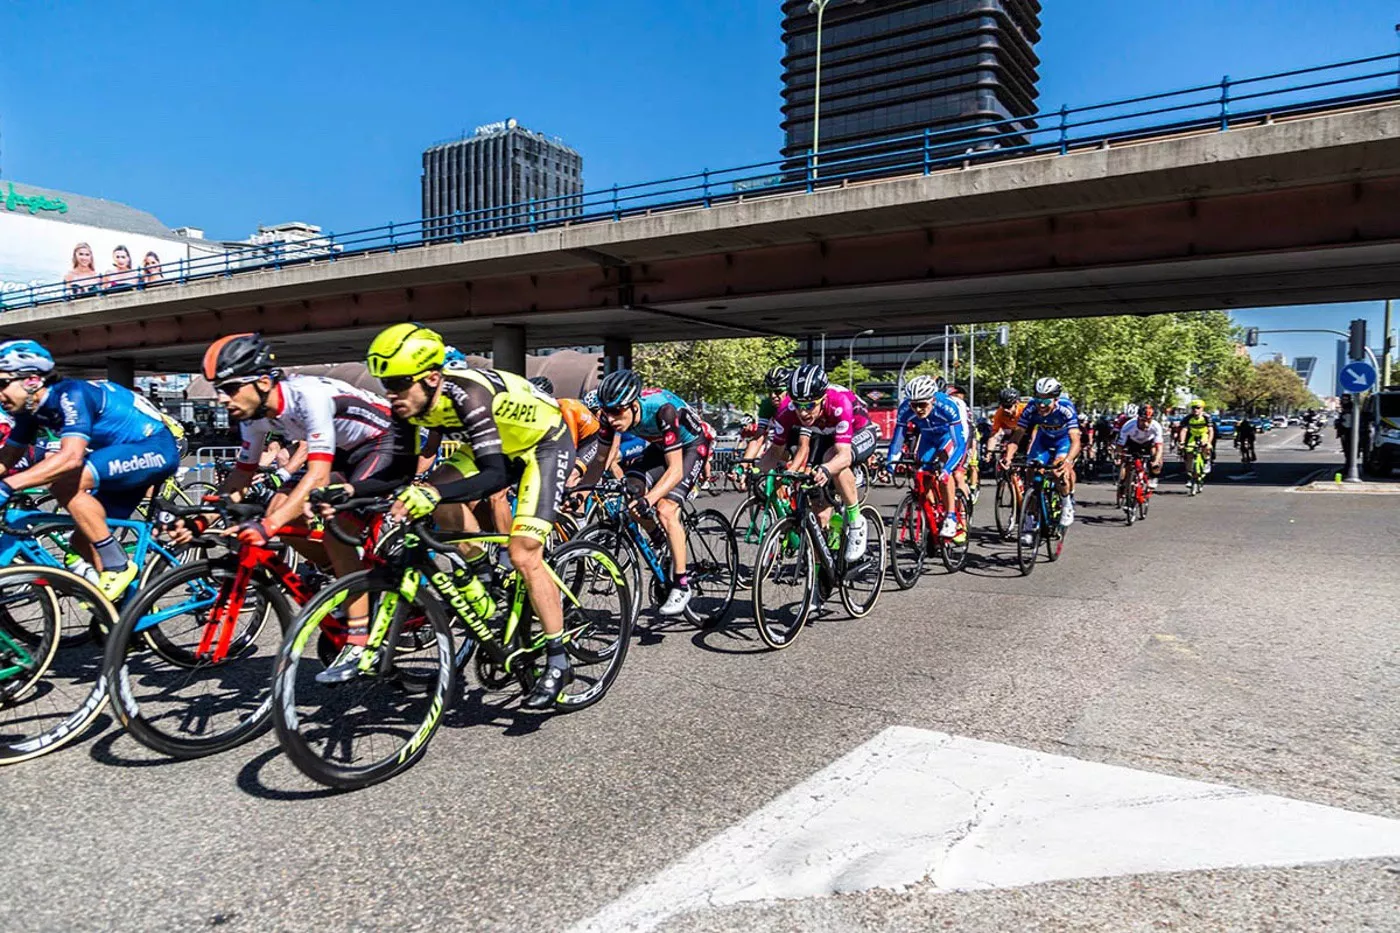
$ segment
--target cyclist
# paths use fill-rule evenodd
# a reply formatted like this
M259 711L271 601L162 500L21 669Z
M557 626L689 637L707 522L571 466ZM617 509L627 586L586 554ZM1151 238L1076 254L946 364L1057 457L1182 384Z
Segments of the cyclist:
M1205 471L1207 475L1211 470L1214 456L1215 428L1210 418L1204 414L1204 402L1199 399L1193 399L1190 404L1190 412L1179 424L1177 433L1179 448L1184 462L1192 455L1192 448L1198 445L1202 446L1205 459Z
M16 490L49 485L58 502L70 513L77 527L69 544L100 572L97 584L109 601L119 599L139 572L111 533L107 518L127 519L146 496L147 490L174 475L179 465L178 444L163 415L149 401L126 388L110 383L59 377L52 354L32 339L0 342L0 406L15 419L0 456L0 510ZM43 429L57 432L60 446L25 469L13 469Z
M693 596L689 584L685 533L680 520L680 508L700 476L709 451L699 415L678 396L664 389L643 389L641 377L634 370L622 369L607 374L599 384L601 411L600 449L606 450L607 466L615 466L619 457L624 431L644 440L647 448L633 467L644 474L648 487L644 499L646 508L654 509L670 545L675 583L659 611L663 617L681 616Z
M792 371L792 367L780 366L773 366L764 377L765 394L759 401L754 430L751 435L743 435L747 441L740 459L751 460L757 457L762 453L767 442L772 419L787 405L787 383Z
M455 504L485 501L510 485L513 468L519 470L515 512L509 528L508 557L521 575L546 638L546 669L521 705L528 710L547 710L574 677L563 643L563 610L559 592L543 560L543 545L552 530L575 452L572 436L557 403L516 374L494 370L478 370L456 363L444 367L445 347L440 334L420 325L404 322L385 329L371 343L366 360L371 373L381 380L396 418L432 431L431 444L444 437L461 441L456 450L422 480L416 480L398 495L391 517L417 519L433 514L473 533L480 529L470 510ZM468 560L475 570L461 591L478 611L489 615L494 608L478 578L485 555L478 549L469 549ZM355 675L363 658L354 653L336 664L348 666L347 678Z
M598 457L600 422L596 415L578 399L560 398L556 400L574 441L576 451L574 466L567 485L571 487L578 484L583 477L594 471L595 464L601 468L601 462Z
M904 396L897 413L892 437L886 455L886 461L892 464L902 456L906 427L917 433L916 461L920 470L932 470L936 462L942 466L940 481L945 517L939 533L942 538L955 538L966 533L958 527L955 497L955 474L959 471L969 445L966 425L961 410L949 393L940 390L935 379L926 375L913 377L905 387ZM931 499L934 491L930 488L928 494Z
M1058 487L1064 501L1059 523L1066 528L1074 522L1074 498L1075 479L1073 465L1081 447L1078 423L1078 414L1072 400L1062 395L1063 387L1054 377L1042 377L1035 383L1032 401L1024 407L1015 430L1003 448L1002 468L1008 468L1017 449L1027 432L1035 428L1035 436L1027 451L1027 462L1052 465L1058 481ZM1026 528L1022 528L1022 541L1031 544L1032 532ZM1027 522L1033 521L1035 516L1027 514Z
M834 484L843 507L847 536L846 561L852 562L860 559L866 551L869 528L859 509L855 476L851 467L868 459L877 442L877 429L851 391L841 386L831 384L823 368L816 364L805 364L792 371L788 385L789 404L776 414L770 425L770 446L758 465L760 472L774 468L782 457L791 436L796 434L797 446L789 466L793 471L810 470L817 485Z
M976 503L979 490L980 475L975 426L961 386L945 383L940 377L935 384L943 382L942 388L950 399L960 408L963 418L966 440L966 451L961 461L954 461L954 480L971 502Z
M1241 417L1238 423L1233 441L1233 447L1241 450L1249 463L1255 459L1255 444L1257 436L1257 429L1254 423L1247 417Z
M1005 441L1015 430L1024 406L1020 399L1019 393L1013 386L1001 389L998 395L998 406L991 416L990 435L987 443L989 455L1001 447Z
M1149 487L1155 491L1162 470L1164 433L1161 426L1154 418L1155 410L1149 402L1139 406L1137 418L1125 424L1116 435L1115 451L1121 450L1124 455L1119 472L1120 483L1127 477L1132 458L1141 457L1148 460Z

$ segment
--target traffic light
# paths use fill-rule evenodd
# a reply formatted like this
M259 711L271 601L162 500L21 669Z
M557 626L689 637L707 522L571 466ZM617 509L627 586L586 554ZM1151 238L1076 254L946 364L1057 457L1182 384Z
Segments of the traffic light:
M1245 345L1248 347L1255 347L1259 345L1259 337L1260 329L1256 327L1246 328L1245 335Z
M599 379L606 375L608 371L606 355L600 355L598 358L597 373Z
M1363 318L1351 321L1349 339L1349 360L1361 360L1365 358L1367 345L1366 322Z

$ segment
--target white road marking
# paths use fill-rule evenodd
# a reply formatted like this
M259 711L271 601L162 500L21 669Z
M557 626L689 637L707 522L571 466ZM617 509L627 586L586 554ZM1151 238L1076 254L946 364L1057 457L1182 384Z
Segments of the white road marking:
M569 933L648 931L676 915L708 907L763 900L812 897L877 888L899 889L925 879L947 891L1005 888L1065 879L1231 867L1274 866L1400 855L1400 821L1228 787L906 727L892 726L570 929Z

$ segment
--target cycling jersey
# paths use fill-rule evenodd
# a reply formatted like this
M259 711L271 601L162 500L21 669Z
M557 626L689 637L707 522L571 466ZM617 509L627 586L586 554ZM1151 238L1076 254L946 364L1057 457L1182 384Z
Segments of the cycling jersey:
M1138 420L1134 419L1123 426L1117 436L1117 446L1126 446L1131 443L1138 445L1159 445L1163 443L1163 434L1161 425L1155 421L1150 421L1147 427L1143 428Z
M1187 415L1179 424L1179 430L1184 429L1187 433L1187 443L1204 441L1213 425L1210 419L1204 415Z
M1014 430L1025 407L1025 403L1017 402L1010 411L999 405L992 417L990 430L993 435Z
M785 394L775 403L770 395L764 395L759 401L756 426L760 432L766 432L773 417L790 404L788 398Z
M916 457L921 467L927 468L935 456L940 455L949 470L955 469L965 455L968 442L966 423L956 399L941 392L934 396L929 413L921 417L915 414L909 402L902 402L896 414L893 433L887 452L887 459L894 460L901 456L906 432L916 432L918 437Z
M626 432L653 444L657 444L665 451L676 450L694 445L702 440L700 417L684 400L670 391L662 389L643 389L636 405L637 417ZM615 431L604 418L599 442L610 446Z
M835 444L851 444L854 435L871 423L865 408L850 390L838 385L831 385L826 392L821 405L821 411L811 426L799 423L797 409L789 405L780 410L770 422L769 437L774 444L781 446L788 444L789 432L802 436L830 437Z
M1072 446L1071 431L1078 428L1078 413L1072 401L1066 397L1061 397L1049 408L1043 411L1033 402L1026 404L1018 420L1018 429L1025 431L1036 428L1037 432L1027 452L1027 461L1045 464L1067 457Z
M592 462L598 452L600 424L599 420L588 407L574 399L562 398L557 400L561 413L573 439L576 450L576 459L586 465Z
M321 376L291 375L277 383L281 400L276 410L263 417L244 422L240 426L242 446L238 459L238 469L255 470L270 433L281 435L287 442L305 441L308 461L333 461L338 450L346 451L372 444L394 431L391 409L387 401L375 394L356 388L341 380Z

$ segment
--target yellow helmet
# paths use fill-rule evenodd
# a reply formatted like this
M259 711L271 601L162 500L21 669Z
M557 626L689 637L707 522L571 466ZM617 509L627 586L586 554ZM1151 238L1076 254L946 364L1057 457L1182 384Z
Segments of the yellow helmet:
M1189 407L1194 408L1201 407L1199 408L1204 408L1204 402L1200 399L1192 399Z
M378 378L401 376L415 376L443 365L446 349L443 338L435 331L414 323L401 323L389 327L376 336L368 349L367 364L370 374Z

